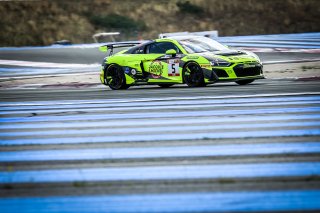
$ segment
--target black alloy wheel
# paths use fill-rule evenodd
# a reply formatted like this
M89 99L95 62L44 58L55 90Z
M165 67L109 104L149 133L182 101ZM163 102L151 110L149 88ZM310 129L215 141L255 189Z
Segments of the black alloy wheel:
M183 77L184 83L185 83L190 87L201 87L206 85L204 81L204 75L202 69L198 64L194 62L189 62L184 68L183 73Z
M105 72L105 80L107 84L112 90L127 89L130 87L130 86L126 84L125 74L124 73L121 67L115 64L113 64L109 66Z

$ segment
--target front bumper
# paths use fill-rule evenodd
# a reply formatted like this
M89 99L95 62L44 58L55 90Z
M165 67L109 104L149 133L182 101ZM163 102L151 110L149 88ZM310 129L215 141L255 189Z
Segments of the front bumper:
M264 78L263 73L263 65L260 63L237 63L227 67L212 67L211 76L208 76L210 81L234 81L246 79L260 79Z

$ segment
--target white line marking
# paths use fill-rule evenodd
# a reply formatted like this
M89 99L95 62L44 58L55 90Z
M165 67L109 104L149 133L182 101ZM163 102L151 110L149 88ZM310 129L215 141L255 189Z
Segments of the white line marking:
M62 122L39 123L35 122L31 123L24 123L22 124L18 123L12 124L0 125L0 129L4 131L9 129L13 130L34 129L56 129L79 128L99 128L107 126L118 127L126 127L130 128L135 127L153 126L174 125L185 125L187 122L194 125L199 124L213 124L220 125L221 123L232 122L230 123L243 122L267 122L274 121L272 122L290 120L290 121L299 120L303 120L307 123L307 120L316 120L320 119L320 114L313 114L299 115L291 114L289 115L261 116L248 116L226 117L219 117L219 119L210 116L206 117L194 117L181 119L181 118L173 119L175 118L165 119L161 118L149 119L127 119L120 122L115 122L115 120L104 120L88 121L84 123L77 121L72 121L61 123Z
M108 128L107 130L103 129L90 129L72 130L68 129L64 130L33 131L21 132L0 132L0 137L15 137L38 136L58 136L58 137L62 135L67 136L77 135L77 137L90 135L94 136L103 134L105 136L110 135L112 136L116 134L126 134L149 133L159 133L164 132L168 133L187 132L195 131L199 132L212 132L212 130L218 131L227 130L245 129L256 130L268 128L275 128L282 129L292 127L320 127L320 121L312 121L308 122L305 121L301 122L276 122L272 123L236 124L228 124L210 125L208 124L204 126L200 125L200 126L195 125L192 123L188 125L176 126L157 126L159 127L150 126L127 128L129 127L121 128ZM39 124L40 127L43 124Z
M298 60L287 60L273 61L269 61L263 62L263 65L275 64L286 63L298 63L307 62L311 62L320 61L320 58L316 58L318 59L314 59Z
M4 198L0 199L0 204L2 212L21 212L22 208L24 212L51 213L63 212L74 213L99 213L103 212L114 213L130 213L134 212L145 213L155 213L164 212L168 213L187 212L284 212L306 212L308 211L315 212L320 210L320 190L297 190L273 191L269 191L221 192L196 192L192 193L186 192L182 193L138 194L107 195L67 196L35 197L24 197Z
M0 117L0 123L12 123L35 122L43 122L62 121L83 120L81 121L96 120L101 120L116 119L120 120L127 119L138 119L147 118L151 119L158 118L174 118L199 117L217 116L244 115L257 115L261 114L264 115L277 114L300 113L309 113L311 112L316 113L320 112L320 107L311 107L293 107L271 108L265 107L267 108L245 109L231 109L227 110L221 109L210 110L184 111L179 111L155 112L141 112L127 113L125 114L120 112L118 113L113 113L105 114L107 113L87 114L83 115L78 113L76 114L60 116L52 115L48 115L28 117L21 116L9 117Z
M43 110L66 109L75 109L75 104L77 110L83 108L89 109L96 108L100 108L117 109L120 107L125 107L129 109L132 107L161 106L166 106L181 105L179 106L197 104L197 105L206 104L212 104L212 106L216 106L220 104L230 104L228 105L237 104L267 104L265 105L274 104L282 104L286 103L291 104L295 102L303 104L313 102L320 101L320 96L302 96L294 97L290 96L288 97L278 97L256 98L248 98L226 99L210 99L188 100L177 100L163 101L141 102L134 102L108 103L107 100L96 100L95 99L96 103L80 103L76 100L74 104L66 105L55 105L56 101L51 104L43 105L33 105L21 106L23 105L15 106L0 106L0 110L1 110L3 114L10 111L17 111L36 110Z
M215 96L206 96L184 97L173 97L151 98L143 98L135 99L131 98L125 99L111 99L87 100L78 100L70 101L66 100L48 101L21 102L1 102L0 107L4 106L29 106L52 105L60 105L81 104L85 104L108 103L115 103L138 102L148 102L159 101L182 100L188 100L211 99L227 99L250 98L260 97L287 96L291 96L314 95L320 95L320 92L303 92L299 93L278 93L266 94L244 95L237 95Z
M75 64L61 63L43 62L22 61L12 60L4 60L0 59L0 65L6 65L17 66L34 67L38 67L57 68L97 68L95 67L100 66L102 65L96 64Z
M23 76L16 76L4 77L0 77L0 80L6 80L10 81L13 80L26 79L43 78L53 77L62 76L78 76L79 74L84 75L88 75L90 74L97 77L97 79L100 72L99 70L94 70L96 71L87 72L89 71L80 71L77 73L73 73L53 74L41 75ZM14 88L25 88L26 84L22 84L24 85L16 85ZM40 86L39 85L39 84L29 84L35 86L39 86L38 87L33 87L36 89ZM42 85L49 85L47 84L40 84ZM100 84L101 86L105 87L104 85ZM12 87L8 88L10 89L14 87ZM2 88L5 89L7 88Z
M156 105L148 106L142 106L120 107L114 107L110 106L110 108L103 108L103 106L99 107L92 107L88 108L80 106L76 108L68 109L31 109L27 110L5 111L0 111L0 115L10 115L37 113L39 117L42 114L51 113L49 114L56 113L63 113L70 112L85 111L86 113L103 112L109 113L107 112L125 111L129 113L131 111L151 111L149 110L156 111L160 110L183 109L199 109L206 108L217 109L223 107L227 110L231 107L257 107L274 106L272 107L287 105L285 106L295 105L293 106L302 105L319 105L320 101L315 101L293 102L282 102L260 103L239 103L217 104L202 103L199 101L200 103L193 104L177 105L171 105L173 104L154 106Z
M220 132L188 133L183 133L169 134L165 133L159 134L149 134L131 135L101 136L79 137L48 138L23 139L1 140L0 145L20 145L43 144L67 144L90 143L111 143L134 142L149 142L164 141L187 140L195 140L218 139L227 139L250 138L261 138L265 137L269 138L274 137L291 137L314 136L320 136L320 128L312 129L304 129L282 130L266 130L258 131L252 130L233 132Z
M62 182L85 181L103 181L148 180L168 180L191 179L198 179L209 178L213 179L220 178L247 178L270 177L306 176L315 175L320 175L320 162L306 162L304 163L257 163L253 164L217 165L204 165L172 166L142 167L107 168L93 168L71 169L51 170L29 171L20 171L0 172L0 183L17 183Z
M292 154L320 153L320 142L296 142L294 143L275 143L255 144L215 145L207 146L159 147L125 148L115 148L83 149L61 150L12 151L10 152L1 152L0 158L0 162L13 162L36 161L50 161L73 160L79 160L124 159L162 158L175 157L198 157L221 156L233 156L256 155Z

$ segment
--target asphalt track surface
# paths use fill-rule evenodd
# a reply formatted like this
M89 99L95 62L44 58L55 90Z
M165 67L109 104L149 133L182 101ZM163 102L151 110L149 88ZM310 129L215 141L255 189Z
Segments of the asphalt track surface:
M113 91L106 87L70 89L14 89L0 90L0 204L1 212L183 212L320 212L320 88L318 80L278 80L266 79L256 81L250 85L240 86L233 83L216 84L201 88L188 88L184 84L165 89L154 86L132 87L125 91ZM13 56L2 54L0 58L6 59L69 63L95 63L91 57L84 61L72 54L68 59L56 53L39 54L39 58L31 57L39 53L34 52ZM305 59L316 58L318 54L276 53L260 53L268 60L290 60L296 57Z
M12 60L35 61L40 61L62 63L80 63L84 64L101 63L105 55L103 52L99 52L98 48L72 48L65 47L61 48L54 48L46 49L42 48L36 49L28 49L30 48L19 50L0 50L0 59ZM290 60L313 59L319 59L319 53L302 53L296 52L290 53L272 52L266 53L257 53L263 62L272 61Z
M125 91L113 91L107 88L94 88L67 90L1 90L0 95L1 99L0 132L1 141L0 204L3 212L18 212L22 207L27 212L121 212L237 212L241 211L258 212L316 212L320 210L320 142L320 94L318 81L260 80L250 85L240 86L233 83L216 84L202 88L191 88L181 86L165 89L154 86L133 87Z

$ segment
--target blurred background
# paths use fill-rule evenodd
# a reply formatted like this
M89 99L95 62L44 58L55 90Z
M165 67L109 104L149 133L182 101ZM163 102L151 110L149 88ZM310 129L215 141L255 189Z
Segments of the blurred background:
M45 0L43 1L8 1L0 2L1 25L0 46L50 45L59 40L67 40L73 43L93 43L92 35L101 32L121 32L115 39L122 40L153 39L158 37L158 33L166 33L170 32L218 30L220 36L271 34L308 32L320 32L320 0L223 0L108 0L70 0L66 1L54 0Z
M62 0L0 1L0 213L27 212L48 213L67 212L71 213L116 212L275 212L320 212L320 0ZM239 86L232 82L223 82L204 87L190 88L180 83L169 88L161 88L157 85L131 87L127 90L112 90L100 82L99 76L105 65L107 53L98 51L102 44L94 42L156 39L162 33L186 32L213 31L219 34L210 37L238 51L227 56L230 60L242 55L244 51L251 51L261 58L265 79ZM129 54L124 72L143 63L152 63L149 56L133 61ZM251 61L243 65L243 70L250 70L255 64ZM104 40L94 40L96 34L105 35ZM76 45L51 45L59 43Z

